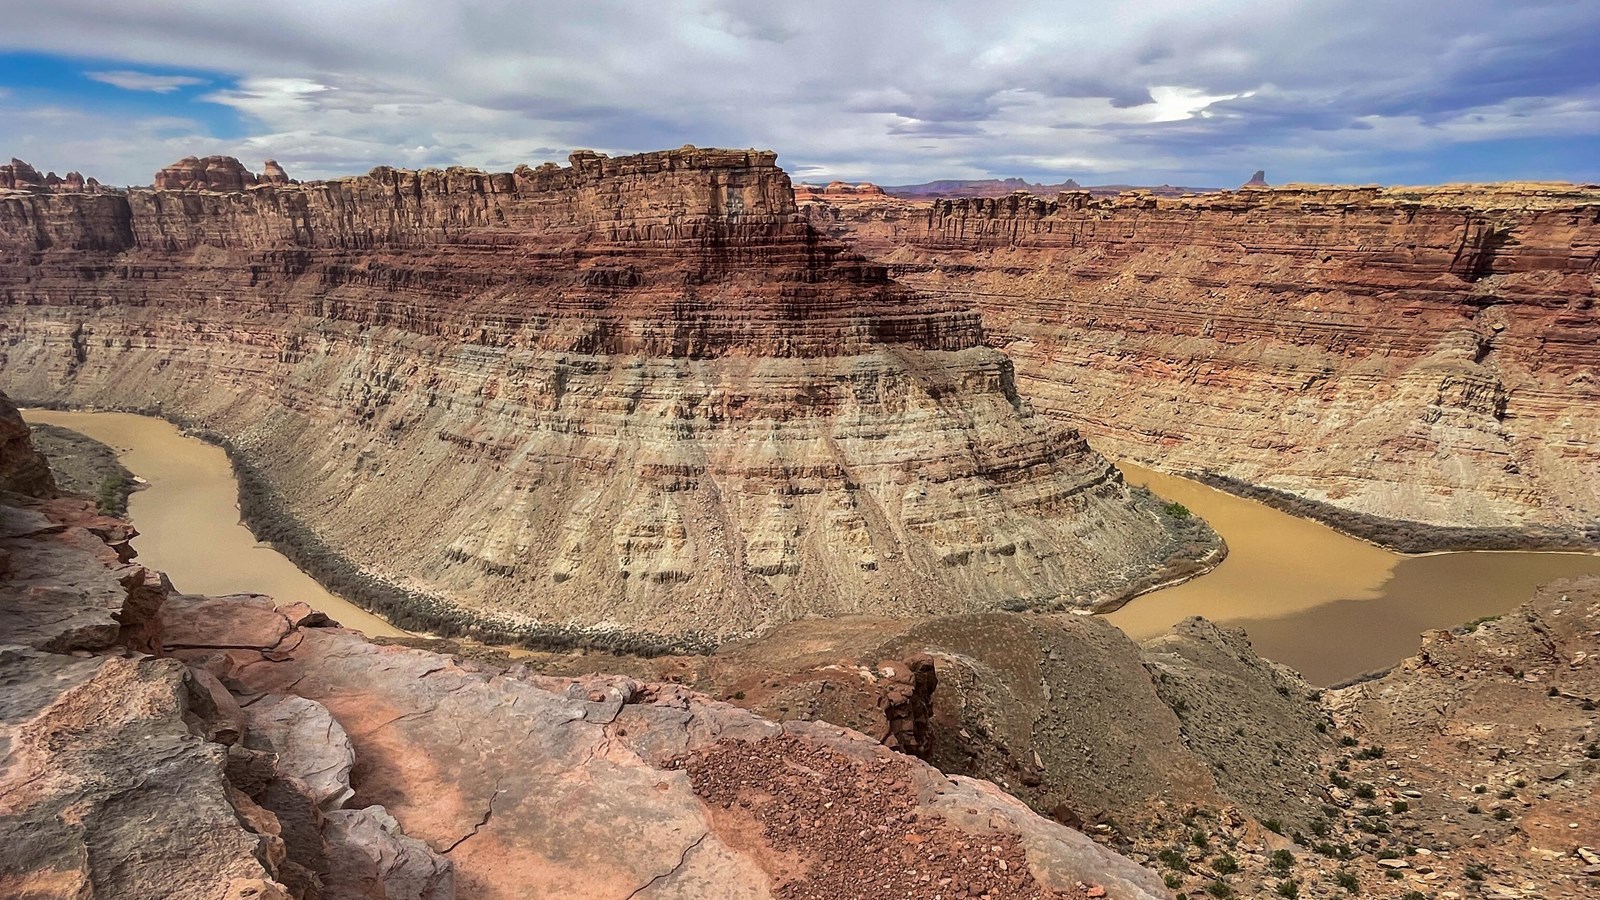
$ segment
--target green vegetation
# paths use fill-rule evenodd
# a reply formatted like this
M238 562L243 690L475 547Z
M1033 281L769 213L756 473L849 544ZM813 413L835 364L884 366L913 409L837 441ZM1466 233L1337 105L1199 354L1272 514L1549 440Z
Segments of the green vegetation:
M1170 847L1158 852L1157 859L1164 865L1179 872L1186 873L1190 871L1189 865L1181 849L1174 847Z
M1293 900L1299 896L1300 881L1293 879L1285 879L1277 883L1275 890L1279 896Z
M1359 798L1365 800L1371 800L1375 798L1376 794L1375 788L1372 784L1364 783L1357 786L1354 793Z
M1196 848L1205 849L1209 846L1209 840L1206 834L1202 831L1195 831L1191 836L1191 842Z
M1351 894L1355 894L1359 893L1359 880L1354 873L1346 869L1340 869L1335 873L1334 878L1336 884Z
M1233 896L1233 892L1227 883L1220 879L1216 879L1206 885L1206 892L1219 900L1224 900Z
M1396 800L1391 805L1391 811L1396 814L1406 813L1410 809L1408 801L1404 800Z
M1239 865L1235 857L1225 853L1213 859L1211 866L1214 872L1221 876L1236 874L1239 870Z
M1176 519L1186 519L1191 516L1191 512L1187 507L1180 503L1174 501L1166 503L1163 507L1163 511L1169 516Z
M1269 862L1270 866L1275 870L1279 872L1285 873L1289 872L1294 864L1295 860L1294 854L1288 849L1280 849L1272 852Z
M1169 872L1163 877L1163 881L1166 887L1174 890L1182 885L1183 881L1182 876L1176 873Z

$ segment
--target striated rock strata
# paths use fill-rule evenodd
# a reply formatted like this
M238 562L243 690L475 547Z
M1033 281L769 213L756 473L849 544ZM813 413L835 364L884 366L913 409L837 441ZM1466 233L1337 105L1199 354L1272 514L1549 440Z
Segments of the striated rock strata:
M8 897L159 897L246 900L517 898L740 898L985 896L1021 900L1152 900L1166 895L1157 876L1068 828L1041 818L990 783L946 774L857 733L820 723L775 723L683 688L617 676L546 677L401 647L379 647L300 605L253 595L214 598L177 595L162 579L95 538L102 521L80 500L29 501L0 507L7 580L0 596L0 799L0 893ZM106 626L94 634L55 624L80 620Z
M149 409L225 437L275 490L287 515L379 578L443 598L512 630L550 622L673 634L737 635L813 613L911 615L1016 606L1083 607L1111 603L1217 555L1215 536L1134 495L1077 433L1035 415L967 302L911 292L806 223L771 152L686 149L615 159L580 151L567 166L499 172L376 169L366 176L314 183L261 182L230 160L189 159L162 171L155 188L121 196L21 193L0 196L0 363L14 391L32 401ZM432 630L460 627L450 614L402 620Z
M1016 361L1018 390L1042 413L1081 430L1105 452L1175 471L1204 471L1320 501L1364 516L1457 527L1590 526L1600 517L1600 321L1594 306L1600 291L1600 192L1591 186L1512 184L1412 189L1266 187L1177 198L1130 192L1108 200L1068 191L1051 200L1028 195L909 204L807 204L810 220L888 266L897 279L931 294L974 301L983 314L987 341Z

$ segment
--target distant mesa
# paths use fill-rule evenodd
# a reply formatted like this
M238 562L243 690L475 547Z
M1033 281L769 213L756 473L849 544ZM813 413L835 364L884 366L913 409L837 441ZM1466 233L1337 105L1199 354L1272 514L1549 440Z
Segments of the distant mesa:
M885 186L881 189L890 196L903 199L966 198L997 198L1020 192L1041 196L1051 196L1063 192L1087 191L1095 197L1112 197L1128 191L1145 191L1155 196L1168 197L1211 192L1218 188L1165 185L1147 186L1127 184L1084 185L1072 178L1056 184L1033 183L1014 177L1005 179L939 180L917 184Z
M8 165L0 165L0 189L36 192L67 193L97 193L102 191L102 185L94 178L86 178L78 172L69 172L64 179L52 171L42 176L33 166L19 159L13 158Z
M1268 183L1265 178L1265 174L1264 170L1257 170L1253 175L1242 187L1248 188L1255 187L1267 187Z
M880 186L869 182L853 183L835 180L824 186L803 183L794 185L796 203L815 201L845 202L868 200L883 200L888 196Z
M195 190L240 191L257 183L257 178L236 159L228 156L209 156L201 158L190 156L185 158L158 171L155 176L154 187L159 190Z

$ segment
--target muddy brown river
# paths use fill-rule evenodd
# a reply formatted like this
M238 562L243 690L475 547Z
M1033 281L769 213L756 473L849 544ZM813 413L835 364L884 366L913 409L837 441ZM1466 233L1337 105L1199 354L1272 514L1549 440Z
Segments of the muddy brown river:
M149 484L129 497L129 518L141 533L132 541L141 563L166 573L179 590L190 593L216 595L246 592L268 594L280 602L303 601L343 624L371 635L401 635L405 632L328 591L270 546L260 543L239 520L238 488L224 450L186 435L166 420L133 414L100 412L65 412L28 409L22 411L26 421L51 424L75 430L115 449L123 465Z
M1462 552L1409 556L1392 553L1323 526L1182 478L1123 463L1125 479L1183 504L1207 520L1229 545L1229 556L1211 574L1137 598L1106 617L1137 639L1155 636L1189 615L1199 615L1246 630L1259 653L1297 669L1312 683L1327 685L1387 666L1415 653L1423 630L1452 627L1479 617L1504 613L1530 597L1535 586L1559 578L1600 573L1600 555L1544 552Z
M1259 653L1300 670L1312 683L1329 684L1391 664L1415 652L1420 632L1505 612L1529 597L1534 586L1557 578L1600 573L1600 556L1568 553L1471 552L1402 557L1322 526L1178 477L1123 464L1125 477L1185 506L1208 521L1228 542L1231 554L1215 571L1192 581L1140 597L1107 617L1135 638L1152 637L1192 614L1246 629ZM225 453L156 418L120 413L25 410L25 419L71 428L115 448L124 465L150 484L130 497L129 516L142 533L133 541L143 563L165 572L182 591L211 594L258 591L285 601L302 600L345 624L374 635L398 635L404 632L324 589L281 554L259 542L239 521L236 484Z

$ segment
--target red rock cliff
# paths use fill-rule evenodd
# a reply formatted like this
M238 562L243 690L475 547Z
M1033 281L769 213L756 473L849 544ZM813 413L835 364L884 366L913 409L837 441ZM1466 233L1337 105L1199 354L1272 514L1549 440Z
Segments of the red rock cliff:
M1597 316L1600 192L1592 187L1517 184L1431 188L1261 188L1172 199L1134 193L1099 201L1082 192L869 207L811 203L807 215L922 291L974 301L982 311L989 341L1017 363L1019 389L1046 414L1080 428L1113 454L1181 470L1208 470L1379 516L1458 526L1587 525L1600 517L1600 322Z
M0 277L5 377L27 398L150 407L225 435L263 470L289 512L374 576L443 597L512 629L552 623L661 632L744 633L808 613L874 612L899 615L1011 605L1086 606L1114 601L1213 550L1205 529L1161 516L1075 434L1038 418L1014 388L1011 362L984 344L978 317L967 300L912 292L805 221L772 152L685 149L614 159L579 151L568 165L500 172L377 169L365 176L304 184L250 184L242 167L186 159L160 180L184 189L133 190L125 197L33 193L0 195Z

